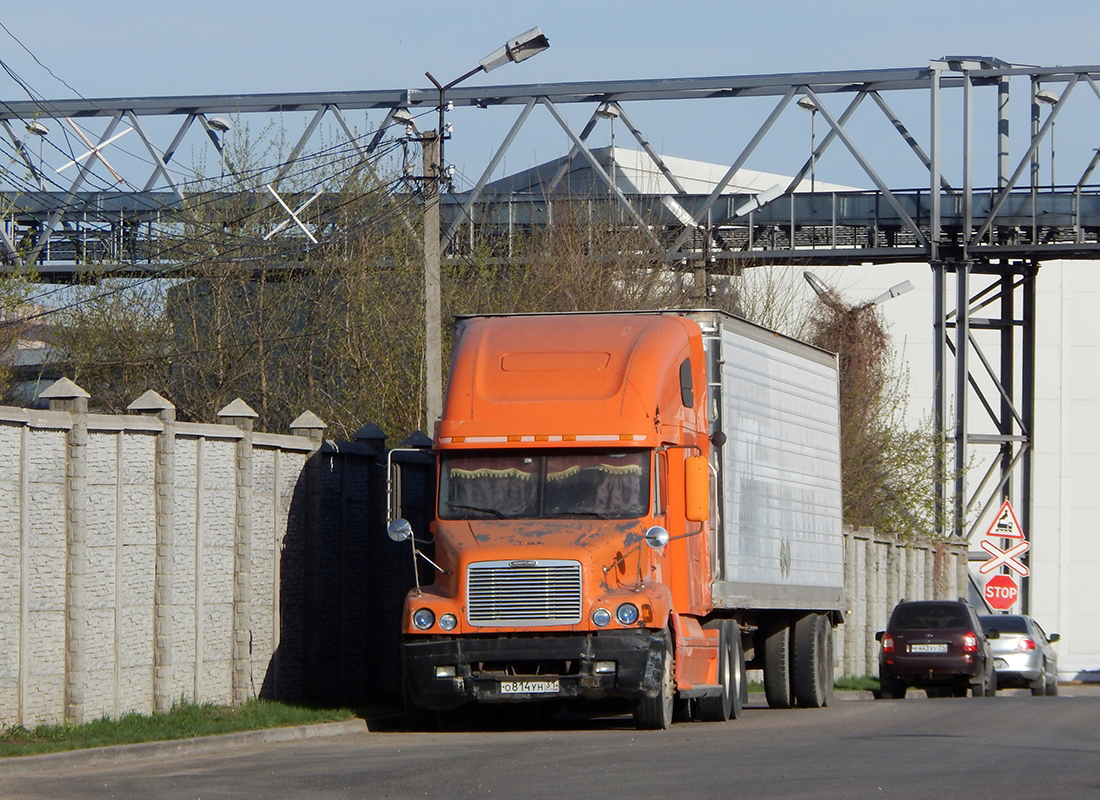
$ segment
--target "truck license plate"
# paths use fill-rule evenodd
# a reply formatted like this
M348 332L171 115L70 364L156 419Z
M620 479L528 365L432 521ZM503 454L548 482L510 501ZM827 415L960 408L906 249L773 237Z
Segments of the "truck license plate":
M500 681L500 692L503 694L526 694L557 693L559 690L559 680L555 679L551 680L524 680Z
M909 653L927 653L940 654L949 652L947 643L920 643L909 645Z

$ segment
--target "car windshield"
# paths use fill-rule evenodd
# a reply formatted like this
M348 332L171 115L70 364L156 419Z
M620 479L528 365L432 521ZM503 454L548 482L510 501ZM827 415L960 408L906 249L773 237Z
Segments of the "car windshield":
M962 607L954 604L918 603L911 603L897 607L890 627L903 630L944 630L962 628L968 626L966 615Z
M649 504L649 451L574 450L570 451L548 450L513 452L490 451L444 454L441 462L439 516L444 519L514 519L582 517L612 519L638 518L645 513Z
M1002 634L1027 634L1027 628L1024 618L1020 616L1004 615L1002 616L984 616L980 617L983 628L987 633L992 630L996 630Z

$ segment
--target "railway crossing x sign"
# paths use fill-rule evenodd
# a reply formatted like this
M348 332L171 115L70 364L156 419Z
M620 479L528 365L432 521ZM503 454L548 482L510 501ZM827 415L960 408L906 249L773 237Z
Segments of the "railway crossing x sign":
M990 542L984 540L979 543L981 548L992 556L979 569L980 574L986 574L1002 566L1014 571L1025 577L1029 575L1029 568L1021 561L1016 558L1026 552L1030 547L1030 543L1025 540L1005 550L1002 550Z
M1029 567L1018 558L1028 551L1030 546L1012 508L1010 501L1006 499L983 538L979 543L980 548L992 556L978 569L981 574L988 574L1002 567L1015 572L1024 577L1029 576ZM1004 550L991 540L1015 540Z

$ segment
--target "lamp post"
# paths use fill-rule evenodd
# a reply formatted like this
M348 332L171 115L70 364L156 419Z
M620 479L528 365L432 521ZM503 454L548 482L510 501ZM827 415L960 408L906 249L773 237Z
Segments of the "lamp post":
M31 170L40 189L45 189L42 178L43 162L43 144L44 137L49 133L49 128L43 123L37 120L32 120L25 125L26 131L39 139L39 165L37 170L31 164Z
M797 105L801 108L811 113L811 194L815 193L816 143L816 132L815 128L816 114L818 110L818 106L810 97L802 96L797 101Z
M440 271L439 196L445 173L444 151L443 144L447 137L445 114L447 109L446 92L463 81L480 72L488 72L507 63L519 63L547 49L550 45L547 37L536 27L510 40L503 46L480 61L477 66L446 84L441 84L428 72L424 73L438 91L438 130L425 132L421 138L423 148L425 213L424 220L425 366L425 411L426 433L433 435L435 423L442 415L442 315Z
M208 127L222 134L224 139L227 133L232 129L232 125L225 119L218 117L213 117L206 120ZM221 177L225 177L226 158L225 157L225 142L221 140L218 144L221 166Z
M1056 184L1055 177L1055 132L1056 122L1052 121L1050 133L1050 156L1051 190L1053 194ZM1035 93L1035 100L1042 104L1054 107L1061 98L1058 94L1048 89L1042 89Z

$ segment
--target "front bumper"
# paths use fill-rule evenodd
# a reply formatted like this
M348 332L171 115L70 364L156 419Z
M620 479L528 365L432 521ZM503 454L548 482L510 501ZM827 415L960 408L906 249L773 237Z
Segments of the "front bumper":
M420 708L444 710L469 702L517 702L566 698L655 697L660 684L667 633L659 630L632 629L574 634L552 634L515 636L405 636L403 643L403 662L406 690L411 700ZM500 683L519 679L558 680L557 692L502 693ZM614 663L614 671L597 673L597 662ZM440 667L447 677L437 677Z

